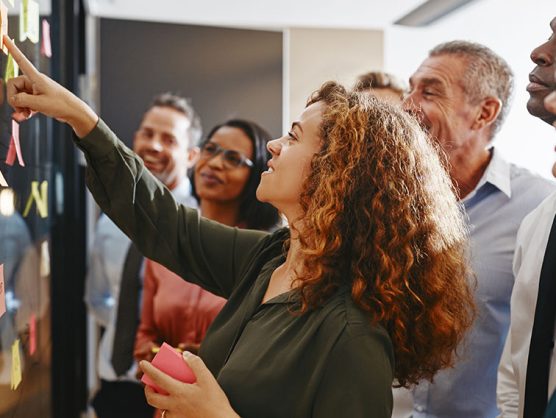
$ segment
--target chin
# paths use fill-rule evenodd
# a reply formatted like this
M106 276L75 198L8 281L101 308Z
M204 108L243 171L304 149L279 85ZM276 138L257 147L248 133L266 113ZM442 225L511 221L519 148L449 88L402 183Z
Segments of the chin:
M556 162L555 162L552 168L552 174L556 179Z

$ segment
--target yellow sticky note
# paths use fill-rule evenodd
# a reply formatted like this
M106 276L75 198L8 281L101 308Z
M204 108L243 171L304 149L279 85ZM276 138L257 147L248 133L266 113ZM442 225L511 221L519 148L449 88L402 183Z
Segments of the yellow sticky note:
M8 54L8 59L7 61L5 75L4 80L7 81L12 78L17 77L19 74L19 67L18 65L13 58L11 54Z
M48 241L46 240L41 243L40 250L40 277L46 277L50 275L50 261L49 248Z
M19 23L19 41L22 42L27 39L28 25L28 0L21 0L20 6Z
M0 172L0 186L4 187L8 187L8 184L3 175L1 171Z
M20 357L20 342L17 338L12 345L12 362L11 385L11 389L16 390L22 380L22 375Z
M27 217L34 202L36 205L37 211L40 217L44 218L48 218L48 185L47 181L43 181L40 185L40 191L39 188L39 181L31 181L31 191L24 210L22 216Z
M34 43L38 43L39 39L39 29L40 19L39 6L38 2L32 0L28 0L27 17L27 36L30 41Z
M3 44L3 37L4 35L8 35L8 11L7 7L2 3L4 2L0 2L0 44L4 53L6 54L8 53L7 49Z

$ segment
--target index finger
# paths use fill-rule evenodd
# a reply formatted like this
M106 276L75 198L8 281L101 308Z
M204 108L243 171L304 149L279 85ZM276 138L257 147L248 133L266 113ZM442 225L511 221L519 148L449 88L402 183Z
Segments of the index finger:
M11 39L5 34L2 39L4 44L23 73L32 79L32 78L40 73L35 67L19 49Z

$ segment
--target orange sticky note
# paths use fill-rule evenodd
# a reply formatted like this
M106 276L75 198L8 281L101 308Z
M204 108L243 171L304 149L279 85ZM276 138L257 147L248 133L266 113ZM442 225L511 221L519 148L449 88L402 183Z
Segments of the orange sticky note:
M51 57L52 55L51 43L50 34L50 26L47 20L43 18L42 23L42 31L41 52L42 54L47 57Z
M19 163L21 166L25 166L25 163L23 159L20 145L19 132L19 124L14 120L12 120L12 134L8 151L6 158L6 162L9 166L14 164L16 154Z
M8 184L3 175L1 171L0 172L0 186L4 187L8 187Z
M36 349L36 317L34 313L32 313L29 322L29 354L32 355L35 353Z
M17 338L12 345L12 362L11 385L11 389L16 390L20 383L22 379L22 375L20 357L20 342Z
M0 265L0 318L6 311L5 290L4 280L3 265L4 264Z
M3 37L4 35L8 35L8 11L7 7L2 3L4 2L0 2L0 43L2 50L5 54L9 54L7 49L3 43Z

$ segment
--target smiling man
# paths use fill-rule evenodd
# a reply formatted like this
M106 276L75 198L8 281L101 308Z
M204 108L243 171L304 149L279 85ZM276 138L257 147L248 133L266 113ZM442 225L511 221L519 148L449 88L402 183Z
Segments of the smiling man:
M139 316L139 295L142 284L141 266L143 260L129 240L107 216L103 215L98 220L87 274L85 299L90 312L105 330L99 346L98 373L101 380L101 386L92 403L98 418L106 418L132 416L136 418L153 418L153 409L146 403L142 385L135 379L136 367L132 353ZM158 96L144 114L140 125L134 136L133 149L142 158L146 168L171 190L178 202L196 208L197 202L191 195L191 187L186 171L195 163L199 153L197 146L201 136L200 120L192 107L185 98L166 93Z
M410 79L410 89L404 103L406 110L414 114L447 156L449 173L467 215L471 241L470 262L477 281L475 295L477 318L460 351L460 357L454 368L442 370L434 377L434 383L422 381L411 391L412 411L399 411L398 402L401 392L395 394L395 417L432 418L493 418L497 415L496 394L497 369L509 325L510 315L510 298L514 281L512 262L517 231L522 219L556 188L550 182L506 161L493 145L493 141L507 114L512 88L512 72L504 60L486 46L462 41L443 43L433 49Z
M556 193L549 197L533 212L524 219L518 234L514 264L516 280L511 302L511 325L499 370L498 385L498 402L504 418L542 418L549 395L556 390L556 359L554 349L554 338L556 307ZM526 89L530 95L527 107L532 115L551 125L556 126L556 16L551 22L551 35L548 40L533 50L530 58L536 65L530 75L530 82ZM556 403L553 407L548 416L552 417L556 416ZM556 177L556 162L553 167L553 173Z

